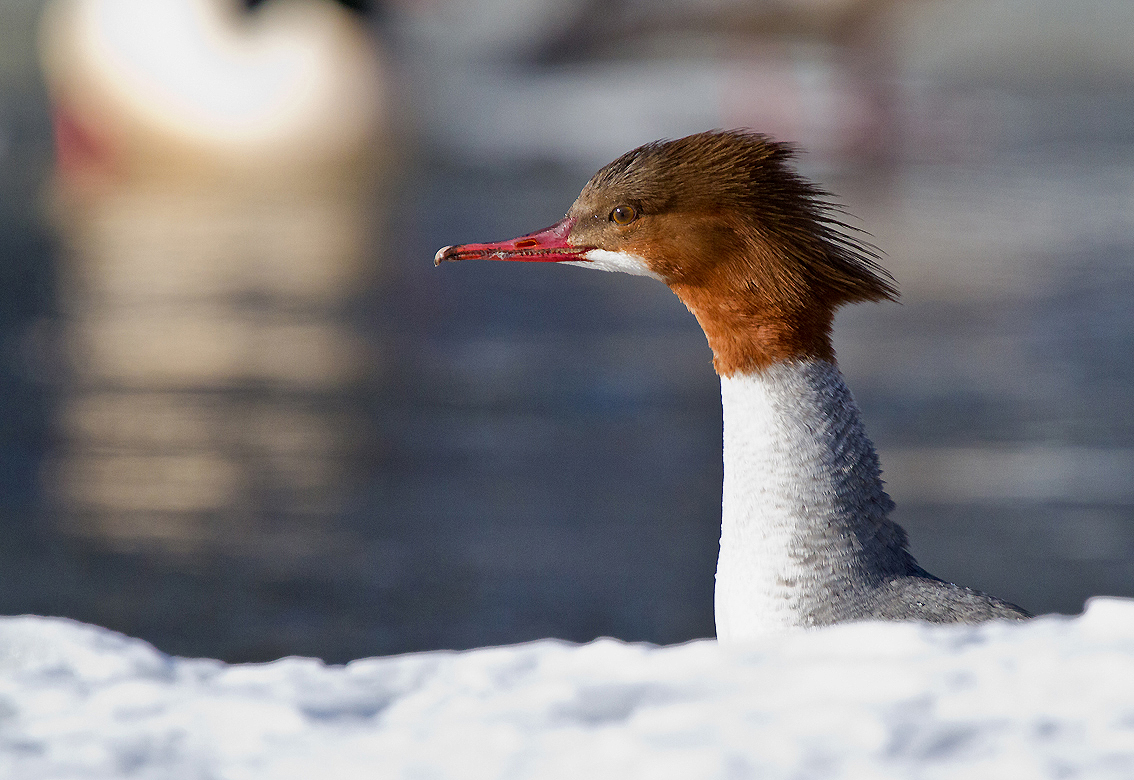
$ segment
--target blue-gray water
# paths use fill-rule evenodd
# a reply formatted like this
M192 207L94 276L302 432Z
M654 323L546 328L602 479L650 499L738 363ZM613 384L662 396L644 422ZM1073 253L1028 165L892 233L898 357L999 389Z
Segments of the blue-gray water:
M423 166L406 172L361 259L374 273L344 302L295 310L251 283L223 303L238 322L326 329L359 346L341 382L248 373L211 382L128 381L96 361L99 351L69 348L68 334L123 316L124 308L68 281L86 262L44 223L34 175L9 179L0 229L3 426L0 430L0 500L5 528L0 556L0 612L66 615L141 636L172 653L252 661L299 653L334 660L423 649L507 643L547 636L584 640L600 635L667 643L710 634L721 474L719 389L697 324L664 287L642 279L538 265L467 263L432 268L432 253L443 244L510 237L551 223L563 213L590 172L543 169L496 171ZM1128 467L1134 447L1134 201L1129 150L1101 149L1073 160L1040 151L990 168L937 166L843 172L827 181L873 234L904 290L903 305L859 307L840 316L836 343L920 562L936 574L993 592L1035 611L1076 612L1091 593L1134 595L1134 495ZM186 481L197 504L173 505L147 464L163 458L198 468ZM157 241L141 215L142 239L127 231L98 251ZM237 257L261 263L272 254L261 247Z

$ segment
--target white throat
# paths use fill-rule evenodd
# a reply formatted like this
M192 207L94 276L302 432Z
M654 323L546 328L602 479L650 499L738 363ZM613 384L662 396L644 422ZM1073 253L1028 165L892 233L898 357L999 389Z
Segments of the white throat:
M574 265L586 268L642 276L664 281L661 277L649 268L647 263L642 257L625 252L596 249L592 249L585 254L585 261L563 261L564 265Z
M864 600L883 579L914 565L905 548L905 533L885 517L894 504L883 490L876 453L860 422L859 411L835 364L823 360L803 360L776 364L761 372L721 378L724 428L724 474L722 528L715 597L717 635L720 640L740 640L792 628L830 623Z

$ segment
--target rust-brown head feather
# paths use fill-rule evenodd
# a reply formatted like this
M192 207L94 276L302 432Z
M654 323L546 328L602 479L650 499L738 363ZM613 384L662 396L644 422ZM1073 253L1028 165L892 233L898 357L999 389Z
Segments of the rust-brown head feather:
M804 356L834 360L829 333L835 309L846 303L897 299L893 278L878 264L876 250L855 238L828 194L801 177L792 166L793 150L762 135L744 131L715 131L645 145L621 156L594 174L562 222L550 229L509 242L447 248L438 254L438 261L466 257L568 261L652 275L664 280L699 319L714 352L714 364L721 375L760 370L775 362Z
M805 275L807 284L817 286L843 303L897 299L898 292L891 275L879 265L876 249L854 237L855 230L841 221L842 208L830 200L831 195L800 176L791 165L796 153L790 145L771 140L764 135L741 131L705 132L676 140L653 142L626 153L596 173L579 196L581 203L597 197L608 201L622 199L638 204L643 215L666 214L688 216L728 215L744 223L748 237L791 253L790 263Z
M829 332L835 308L847 303L896 299L897 291L891 276L878 265L875 250L852 235L829 195L801 177L792 167L793 149L759 134L739 131L701 133L676 140L653 142L627 153L600 170L585 187L568 215L576 220L571 243L636 254L677 293L698 318L715 352L715 366L721 374L758 370L774 362L800 356L833 359ZM622 227L610 224L610 207L624 201L640 213L633 224Z

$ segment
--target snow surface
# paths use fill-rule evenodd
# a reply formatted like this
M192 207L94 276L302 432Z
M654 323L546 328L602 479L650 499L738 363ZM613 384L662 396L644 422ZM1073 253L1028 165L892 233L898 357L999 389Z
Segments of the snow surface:
M366 659L338 667L296 657L254 666L169 657L136 639L68 620L33 616L0 618L0 778L152 778L197 780L239 778L749 778L1134 778L1134 600L1094 599L1080 618L1049 616L1026 623L968 627L862 623L767 639L736 648L707 640L663 648L604 639L580 646L553 640L508 647Z

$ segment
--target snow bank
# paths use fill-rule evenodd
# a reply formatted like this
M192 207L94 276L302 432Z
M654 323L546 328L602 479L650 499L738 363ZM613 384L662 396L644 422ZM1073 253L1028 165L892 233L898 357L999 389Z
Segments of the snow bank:
M168 657L141 641L66 620L37 617L0 618L0 778L225 778L652 778L1134 778L1134 600L1096 599L1080 618L1046 617L1024 624L948 627L902 624L853 624L731 648L704 641L664 648L602 640L581 646L549 640L519 646L368 659L333 668L311 659L290 658L258 666Z

